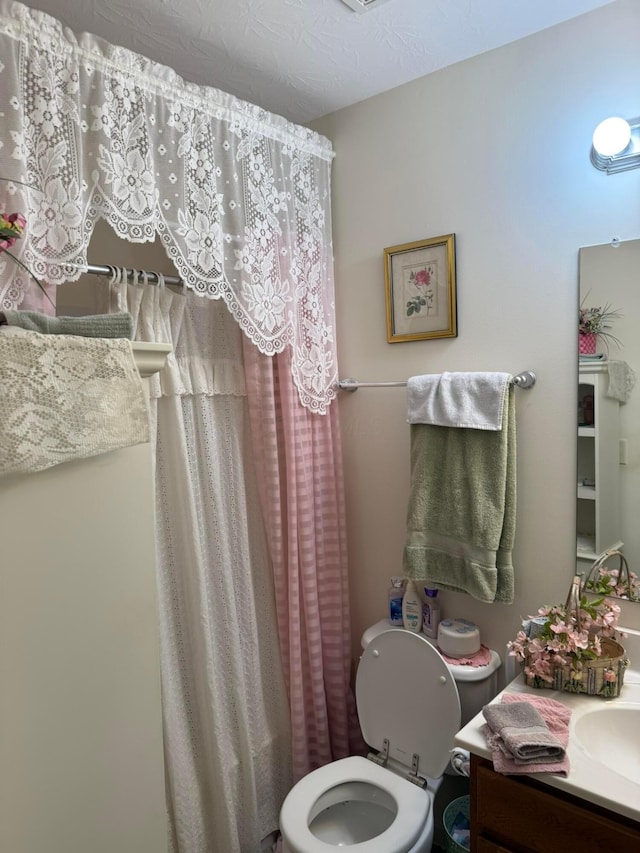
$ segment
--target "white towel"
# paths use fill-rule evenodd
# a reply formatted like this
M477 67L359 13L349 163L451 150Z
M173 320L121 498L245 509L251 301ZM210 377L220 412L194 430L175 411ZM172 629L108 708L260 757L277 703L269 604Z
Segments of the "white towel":
M410 377L407 384L408 423L498 431L502 429L504 404L508 386L512 379L511 374L496 372L446 372L442 374L430 374Z
M36 472L69 460L90 457L107 451L149 441L148 411L142 381L136 368L130 340L109 339L43 334L13 328L11 333L0 332L0 386L2 393L0 404L0 474Z
M609 381L606 396L610 398L615 399L622 403L627 403L630 397L636 382L636 374L627 362L616 360L610 360L608 363L608 371Z

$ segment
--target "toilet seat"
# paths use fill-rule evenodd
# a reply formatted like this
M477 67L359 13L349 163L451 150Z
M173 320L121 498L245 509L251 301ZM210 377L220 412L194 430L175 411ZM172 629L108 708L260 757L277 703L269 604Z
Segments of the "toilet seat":
M366 647L359 663L356 679L356 699L362 732L365 742L379 753L385 751L385 741L388 741L388 756L411 772L414 756L417 757L416 775L433 779L439 778L447 767L454 737L460 728L461 712L459 693L450 668L439 653L423 635L400 629L393 629L379 634Z
M386 767L359 756L341 759L313 771L299 781L288 794L282 807L280 819L284 850L291 853L335 853L338 846L348 846L350 853L409 853L429 850L433 836L432 791L448 764L454 737L460 727L461 711L458 691L451 672L443 658L424 636L403 630L391 629L376 636L366 647L359 663L356 679L356 697L362 732L366 743L376 751ZM378 834L366 840L346 840L346 815L355 816L364 803L375 808L377 816L385 817L381 824L375 824ZM339 841L326 841L317 836L323 832L316 823L316 835L310 828L320 815L330 833L337 827L342 835ZM341 815L337 814L347 802L351 804ZM330 834L324 838L338 838Z
M321 767L301 779L289 793L285 800L281 813L280 824L289 849L306 853L335 853L337 846L323 841L316 837L309 827L311 813L319 799L333 788L353 782L361 782L371 786L373 798L377 787L390 796L395 802L397 810L393 823L381 834L365 842L348 845L350 853L361 851L368 853L403 853L409 850L419 837L431 811L431 797L430 793L393 772L384 768L361 756L352 756Z

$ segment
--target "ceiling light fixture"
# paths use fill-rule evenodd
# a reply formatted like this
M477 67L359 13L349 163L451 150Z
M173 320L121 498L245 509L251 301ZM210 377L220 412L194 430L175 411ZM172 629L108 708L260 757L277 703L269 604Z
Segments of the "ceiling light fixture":
M342 0L342 2L354 11L361 13L388 2L388 0Z
M594 131L591 152L591 161L595 168L610 174L628 170L640 167L640 118L626 120L619 117L611 117L601 122Z

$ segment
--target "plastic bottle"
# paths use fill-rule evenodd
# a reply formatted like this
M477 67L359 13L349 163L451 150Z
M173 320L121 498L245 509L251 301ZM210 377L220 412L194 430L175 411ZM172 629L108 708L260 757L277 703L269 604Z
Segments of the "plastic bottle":
M415 582L410 580L407 584L402 604L402 619L404 628L408 630L416 633L420 632L422 625L422 602L415 585Z
M433 589L425 588L426 601L423 607L423 620L422 629L424 634L432 638L437 638L438 632L438 627L440 620L440 605L437 599L438 589Z
M430 618L430 611L429 604L430 598L426 598L422 605L422 632L426 634L427 627L429 626ZM427 592L427 588L425 586L425 597Z
M403 627L402 605L404 593L403 585L405 579L401 577L391 577L391 585L388 590L389 608L389 612L388 617L390 625L397 627Z

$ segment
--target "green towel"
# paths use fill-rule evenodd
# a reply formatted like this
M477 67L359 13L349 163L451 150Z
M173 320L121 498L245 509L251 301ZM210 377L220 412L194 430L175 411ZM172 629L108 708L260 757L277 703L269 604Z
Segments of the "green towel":
M515 529L516 489L516 445L514 387L510 385L500 431L444 427L421 424L411 425L411 479L407 518L407 537L404 552L404 573L409 578L425 582L425 586L464 592L483 602L513 602L514 589L512 551Z
M133 317L128 313L124 313L70 317L51 317L35 311L19 311L9 310L4 312L7 324L11 326L18 326L29 331L33 331L45 334L70 335L84 337L107 338L122 338L133 339Z

